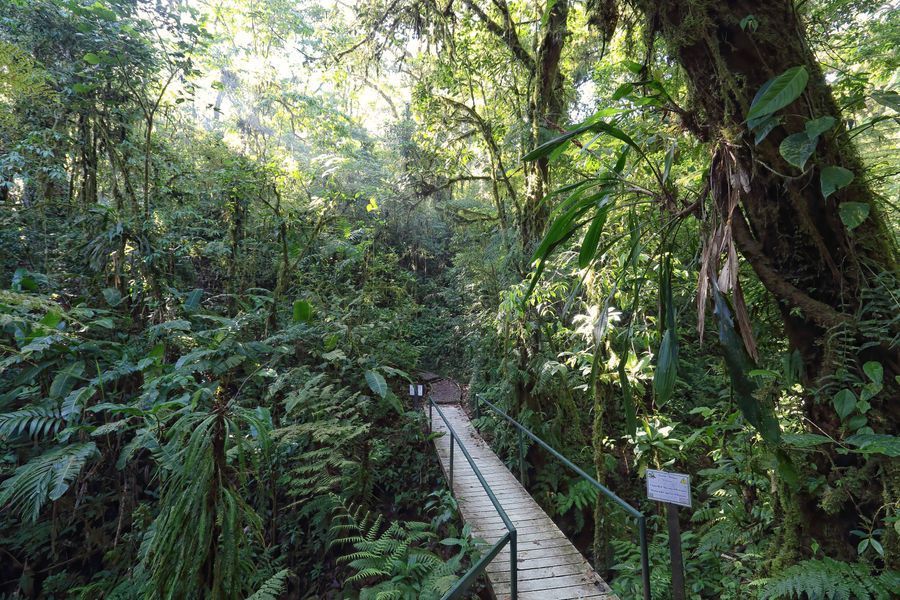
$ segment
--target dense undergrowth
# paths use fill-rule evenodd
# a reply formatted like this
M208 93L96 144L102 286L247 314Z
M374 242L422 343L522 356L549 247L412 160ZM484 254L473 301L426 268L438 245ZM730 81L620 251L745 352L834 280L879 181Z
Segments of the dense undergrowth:
M672 596L665 514L646 498L643 474L648 467L691 474L694 506L680 511L688 598L888 598L900 588L897 419L899 314L897 274L897 12L882 2L687 3L694 18L675 23L685 2L363 2L147 2L140 0L0 0L0 598L439 598L484 550L460 520L437 463L423 414L404 392L420 371L438 371L502 407L649 517L652 598ZM623 599L642 597L635 523L538 447L526 447L527 487ZM475 422L505 461L517 467L517 436L485 412ZM785 6L802 27L788 36L799 57L765 54ZM770 61L795 60L788 70L741 59L753 46ZM785 234L764 247L768 225ZM684 50L702 42L707 62ZM710 68L716 85L697 85ZM773 72L756 83L758 64Z

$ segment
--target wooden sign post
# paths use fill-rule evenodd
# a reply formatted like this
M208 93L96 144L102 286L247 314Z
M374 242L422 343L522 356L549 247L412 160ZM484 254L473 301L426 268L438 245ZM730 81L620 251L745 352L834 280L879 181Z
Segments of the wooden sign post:
M413 398L415 406L417 404L416 400L420 401L424 395L424 386L421 384L415 384L411 383L409 386L409 396Z
M685 600L685 586L680 526L677 506L691 507L690 476L686 474L674 473L648 469L646 473L647 489L648 498L665 503L669 539L672 579L672 594L673 600Z

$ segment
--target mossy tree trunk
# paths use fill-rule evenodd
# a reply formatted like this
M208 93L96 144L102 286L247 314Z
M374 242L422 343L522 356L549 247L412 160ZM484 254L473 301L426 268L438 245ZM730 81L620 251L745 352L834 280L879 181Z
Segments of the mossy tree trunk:
M777 300L789 342L802 358L808 394L803 407L807 417L820 429L839 440L847 434L830 401L838 388L822 385L855 374L864 382L860 367L868 360L883 364L885 390L871 401L867 424L878 433L896 433L898 414L896 375L900 373L900 352L888 342L896 333L876 326L892 319L871 299L896 293L897 247L867 184L864 166L856 153L821 68L806 41L803 25L793 3L785 0L754 1L672 0L665 2L642 0L636 3L645 16L650 35L659 36L688 76L690 103L680 116L685 127L715 148L710 170L712 195L723 218L730 219L734 241L759 278ZM797 490L795 499L803 520L798 550L814 538L832 555L852 558L856 552L849 531L857 526L854 508L846 505L829 514L822 511L820 494ZM804 92L795 102L779 112L784 121L757 145L744 122L755 93L768 81L795 66L804 66L810 75ZM837 126L822 137L804 173L784 161L778 147L788 135L803 131L806 120L829 115L837 119ZM809 464L809 476L824 478L826 490L845 469L862 469L865 459L852 455L823 457L819 464ZM819 175L825 166L841 166L856 174L852 183L826 199L820 190ZM883 503L881 495L889 476L884 468L878 470L880 481L862 482L857 498L863 513L873 514ZM840 207L845 202L865 203L869 208L869 216L852 232L842 223ZM758 28L741 27L743 18L754 15ZM737 207L730 213L723 199L738 197Z

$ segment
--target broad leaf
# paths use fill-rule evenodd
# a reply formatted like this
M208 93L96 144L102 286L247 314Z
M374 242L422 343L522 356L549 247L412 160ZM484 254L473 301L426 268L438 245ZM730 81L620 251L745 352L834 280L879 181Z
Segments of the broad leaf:
M619 381L622 392L623 407L626 421L626 434L635 437L637 425L635 404L633 398L630 382L628 379L625 367L630 350L626 349L619 362L618 369Z
M618 100L632 93L634 88L633 84L629 83L624 83L617 88L612 96L612 100Z
M582 125L542 144L524 156L522 160L526 162L533 161L548 155L558 147L569 142L574 138L586 132L603 132L624 142L642 154L642 152L634 140L620 129L608 123L601 121L589 122Z
M851 231L863 223L868 216L870 211L870 207L867 203L855 202L844 202L839 205L839 214L842 221L846 227Z
M879 91L871 94L872 99L878 103L899 113L900 113L900 94L895 91Z
M876 384L883 384L883 375L884 371L881 363L874 361L868 361L863 366L863 370L868 377Z
M365 370L365 379L370 389L376 394L382 398L386 398L389 391L385 378L379 373L373 370Z
M818 137L823 133L827 131L833 127L836 121L834 117L828 116L825 116L806 121L805 128L806 134L812 139Z
M829 443L831 442L830 438L819 434L784 434L782 437L783 442L787 445L799 448L806 448Z
M105 288L101 291L104 298L109 306L114 307L118 306L122 300L122 296L118 289L114 288Z
M402 415L404 413L404 409L401 400L392 392L388 390L387 394L383 397L386 403L398 413Z
M312 311L312 305L308 301L300 300L296 300L293 304L293 314L292 318L294 323L307 322L311 321Z
M747 376L753 367L743 342L735 329L731 310L725 298L713 279L712 286L715 312L719 327L719 339L728 372L731 378L735 398L739 408L746 419L758 430L765 441L774 445L780 442L781 434L780 427L772 406L764 404L757 399L755 393L758 386Z
M660 405L667 403L673 392L676 380L678 360L678 352L676 335L673 329L667 329L664 334L660 348L659 355L653 382L655 391Z
M854 393L848 389L842 389L833 397L833 404L837 413L842 420L844 419L852 413L856 407L857 399Z
M823 196L827 199L832 194L836 191L845 187L851 183L854 178L854 173L846 168L835 166L828 166L822 169L820 176L820 185Z
M586 268L591 262L595 256L600 237L608 215L608 207L603 207L597 211L589 228L584 237L579 254L579 264L580 268Z
M811 138L805 133L796 133L785 138L780 145L779 151L783 158L790 164L802 170L810 157L814 153L819 137Z
M850 436L843 441L848 444L857 447L860 452L867 454L881 454L895 458L900 457L900 438L895 436L886 434L862 433Z
M798 66L789 69L766 84L764 93L755 98L747 115L747 120L773 113L790 104L799 97L805 88L808 80L808 73L804 66Z
M755 135L754 140L754 144L760 144L774 128L782 123L781 117L769 116L759 122L757 126L753 128Z
M197 288L192 291L186 298L183 304L185 311L189 313L193 313L199 310L201 301L203 296L203 289Z
M56 399L66 396L73 389L75 384L81 376L85 368L85 364L82 360L69 365L58 373L51 384L49 392L50 397Z

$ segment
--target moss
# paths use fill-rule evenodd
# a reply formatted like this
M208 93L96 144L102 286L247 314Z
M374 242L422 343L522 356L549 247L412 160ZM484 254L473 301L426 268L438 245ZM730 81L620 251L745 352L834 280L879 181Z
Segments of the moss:
M604 437L604 416L605 410L612 397L612 390L609 384L602 382L598 379L594 385L594 417L592 431L592 437L593 459L596 479L601 483L605 484L607 471L603 441ZM593 549L596 567L603 570L611 566L611 549L610 542L611 534L607 503L608 502L599 501L595 503L594 518L594 538Z
M770 546L772 554L769 566L770 572L777 572L797 562L800 556L802 533L802 509L799 496L780 479L775 482L776 494L776 520L779 516L782 524L777 530L775 543Z

